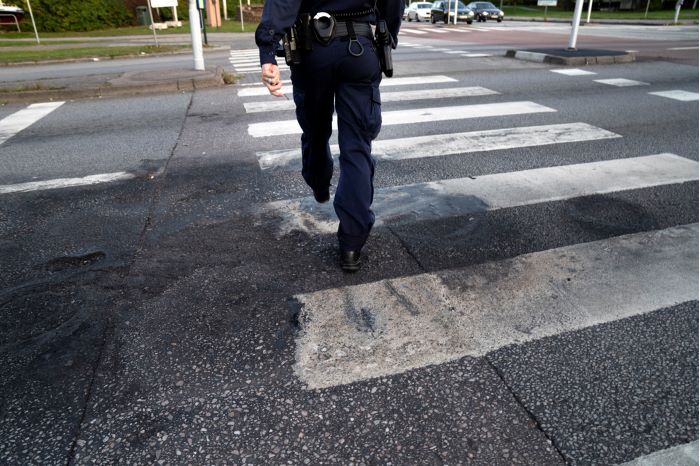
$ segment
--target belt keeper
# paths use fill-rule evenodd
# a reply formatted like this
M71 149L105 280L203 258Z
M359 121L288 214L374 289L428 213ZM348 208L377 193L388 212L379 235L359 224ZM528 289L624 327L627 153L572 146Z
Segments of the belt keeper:
M357 38L357 36L355 33L353 23L349 21L345 23L348 31L349 36L348 51L351 55L357 57L361 56L364 52L364 48ZM359 53L355 53L353 50L353 44L356 43L359 48Z

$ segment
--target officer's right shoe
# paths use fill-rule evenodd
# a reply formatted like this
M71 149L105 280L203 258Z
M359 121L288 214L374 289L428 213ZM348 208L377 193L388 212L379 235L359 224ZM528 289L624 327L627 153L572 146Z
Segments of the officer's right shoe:
M323 203L327 202L330 198L329 189L324 189L326 190L318 191L313 191L313 193L315 200L319 203Z
M357 272L360 268L361 263L360 256L360 251L340 251L340 255L341 269L346 272Z

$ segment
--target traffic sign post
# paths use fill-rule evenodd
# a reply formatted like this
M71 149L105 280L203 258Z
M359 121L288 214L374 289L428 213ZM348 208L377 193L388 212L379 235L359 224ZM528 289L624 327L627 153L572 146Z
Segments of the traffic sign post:
M548 6L551 6L556 7L557 5L557 0L538 0L537 5L539 6L543 6L545 7L544 14L544 20L546 23L547 19L547 10Z
M192 43L194 63L194 69L202 71L205 70L203 54L201 32L198 24L196 23L198 16L197 0L189 0L189 21Z

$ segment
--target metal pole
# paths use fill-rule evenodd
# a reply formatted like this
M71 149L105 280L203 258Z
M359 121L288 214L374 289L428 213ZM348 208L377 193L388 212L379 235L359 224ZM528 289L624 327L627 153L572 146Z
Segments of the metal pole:
M647 3L645 12L645 16L644 16L646 20L648 13L650 4L650 0L647 0Z
M593 0L589 0L588 9L588 13L586 23L590 23L591 16L593 3Z
M547 20L547 13L548 5L545 5L544 14L544 22L548 21Z
M197 9L196 0L189 0L189 21L192 44L194 63L194 69L201 71L205 70L201 34L199 26L197 23L198 13L199 10Z
M239 6L241 25L241 29L243 32L245 31L244 26L244 21L242 4L242 0L239 0Z
M223 0L224 14L224 20L226 20L226 22L229 18L228 17L227 3L227 0Z
M569 41L568 50L576 50L576 43L577 39L578 31L580 24L581 17L583 5L583 0L576 0L575 11L572 26L572 30Z
M152 13L151 1L149 0L148 1L148 5L149 15L151 23L151 27L153 32L156 47L159 47L159 45L155 28L154 21Z
M36 38L37 44L40 44L40 41L35 22L31 6L30 0L27 0L27 3L32 23Z
M205 12L203 15L202 11L207 11L205 10L201 10L200 8L199 13L200 21L203 32L205 45L208 45L208 41L206 29L206 23Z
M458 1L460 0L454 0L455 4L454 11L454 17L453 24L456 25L457 25L457 21ZM449 7L449 4L448 5Z
M681 7L683 3L683 0L678 0L676 4L675 9L674 24L677 24L680 11Z

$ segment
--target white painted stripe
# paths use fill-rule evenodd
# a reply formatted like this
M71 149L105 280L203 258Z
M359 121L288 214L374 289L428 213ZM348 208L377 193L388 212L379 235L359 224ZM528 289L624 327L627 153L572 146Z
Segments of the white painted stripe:
M563 200L579 197L679 183L698 180L698 162L672 154L660 154L649 156L494 174L473 178L460 178L377 189L372 207L376 214L375 226L431 220L453 216L463 216L481 212ZM264 205L263 211L274 212L282 218L279 228L282 235L294 230L304 231L310 233L331 233L337 231L337 219L331 204L318 205L311 196L306 198L278 201Z
M408 101L447 98L470 97L475 96L494 95L500 93L481 87L464 87L460 88L451 88L394 92L386 92L381 94L381 102ZM285 110L291 110L295 108L294 102L290 100L278 100L274 101L268 101L244 103L247 113L252 113Z
M402 29L400 30L400 34L402 33L419 34L417 35L423 34L427 34L426 32L417 30L415 29L409 29L405 28L407 29Z
M640 51L636 50L626 50L627 53L637 53Z
M455 50L446 52L444 53L448 54L463 54L468 53L467 51L459 50Z
M698 299L698 224L691 224L655 231L632 234L528 254L509 259L444 271L327 290L294 296L302 306L299 320L302 327L296 339L295 373L309 389L324 388L397 373L467 357L481 357L508 345L519 344L648 313L683 302Z
M418 85L451 82L457 82L457 80L443 75L429 75L425 76L421 76L385 79L381 81L380 88L388 87L410 85ZM238 97L248 97L253 96L268 95L269 91L265 88L261 88L259 89L245 89L238 92ZM283 93L292 93L292 87L282 89Z
M700 48L697 46L693 46L691 47L677 47L669 48L668 50L680 51L681 50L697 50Z
M57 102L52 102L31 104L26 108L18 111L0 120L0 145L19 132L25 129L46 116L64 103L62 100Z
M258 60L244 61L240 61L231 59L230 62L239 66L260 66L260 64Z
M466 54L462 55L463 57L472 58L487 57L491 56L490 54L474 53L468 53L470 54Z
M648 83L632 80L621 78L614 78L610 79L604 79L594 80L594 82L602 83L603 84L610 85L618 87L625 87L645 85L650 85Z
M236 71L243 72L251 72L256 71L254 72L259 72L261 71L261 67L259 65L258 67L246 68L240 67L242 68L236 67L235 66Z
M462 33L469 33L473 31L470 29L458 28L454 28L450 30L452 31Z
M378 161L436 157L450 155L538 146L616 138L622 136L584 123L563 124L522 127L448 134L442 135L438 138L434 136L423 136L373 141L372 154ZM301 163L300 149L256 152L262 170L276 167L298 167ZM331 145L331 151L335 159L339 156L339 145Z
M520 101L518 102L506 102L486 104L425 108L417 108L413 109L382 112L382 126L454 120L535 113L556 112L556 110L529 101ZM296 120L282 120L284 121L254 123L249 125L248 132L252 137L260 137L277 136L287 134L297 134L302 132ZM333 127L337 129L337 117L333 118ZM275 130L273 135L269 130L272 126Z
M254 82L256 83L243 83L238 85L241 86L250 87L253 86L261 86L263 85L259 82ZM286 84L290 84L292 80L288 79L286 80L281 80L281 83Z
M24 183L18 184L0 186L0 194L20 193L33 191L53 189L82 186L98 184L117 181L121 181L135 178L135 175L127 172L118 172L114 173L92 175L80 178L66 178Z
M555 69L553 70L549 70L555 73L561 74L569 76L594 75L598 73L587 71L579 69Z
M694 441L686 444L680 445L663 450L641 457L629 462L619 465L620 466L657 466L661 465L666 466L697 466L699 452L698 441Z
M681 101L697 101L699 97L698 93L691 92L680 90L672 90L668 91L650 92L649 94L668 98Z

